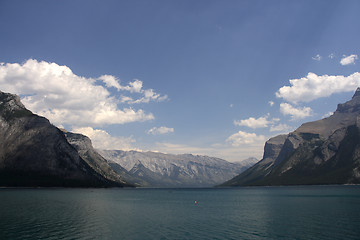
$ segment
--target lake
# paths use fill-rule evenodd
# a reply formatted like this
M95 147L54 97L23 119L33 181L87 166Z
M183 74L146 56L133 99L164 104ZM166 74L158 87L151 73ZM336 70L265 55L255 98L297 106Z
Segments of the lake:
M154 239L304 239L360 239L360 186L296 186L292 187L261 187L206 189L22 189L0 189L0 239L139 239L143 240Z

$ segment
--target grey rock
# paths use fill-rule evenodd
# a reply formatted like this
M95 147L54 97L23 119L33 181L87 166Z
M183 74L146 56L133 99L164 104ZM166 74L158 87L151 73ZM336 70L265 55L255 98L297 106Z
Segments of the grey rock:
M266 143L263 159L245 172L223 184L225 186L254 185L279 185L302 184L339 184L360 183L360 178L359 174L360 164L360 88L358 88L351 100L343 104L339 104L336 111L329 117L317 121L305 123L293 132L288 134L283 144L278 145L281 149L277 156L267 149L267 145L270 140ZM266 157L269 155L273 156L270 158Z
M126 170L122 168L117 169L116 173L109 164L107 160L100 155L93 147L91 141L88 137L81 134L72 133L62 129L67 140L77 151L81 158L85 160L89 166L93 169L99 174L107 179L121 184L125 186L128 185L131 180L134 180Z
M222 159L211 157L188 154L183 154L177 155L154 152L122 151L120 150L98 150L102 156L114 164L120 165L136 178L141 179L146 182L145 186L158 187L207 187L219 184L235 176L254 163L250 161L244 165L240 163L231 163Z
M12 94L0 92L0 186L27 186L34 187L43 186L52 187L56 186L67 187L91 187L114 186L116 184L106 179L91 168L79 155L75 148L68 143L62 131L54 126L45 118L34 114L25 108L18 96Z

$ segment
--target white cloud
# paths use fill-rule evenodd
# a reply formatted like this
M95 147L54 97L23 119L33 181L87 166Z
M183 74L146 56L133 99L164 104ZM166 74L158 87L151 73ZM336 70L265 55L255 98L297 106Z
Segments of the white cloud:
M256 143L259 142L264 143L264 142L266 139L266 137L262 135L257 135L254 133L249 133L241 131L240 131L236 133L227 138L226 142L230 143L231 145L235 147L243 145Z
M316 99L323 97L327 97L335 93L354 91L360 86L360 73L356 72L346 77L341 75L332 76L326 75L319 76L314 73L309 72L306 77L298 79L292 79L289 81L291 86L282 86L276 93L276 97L285 99L285 100L293 103L302 102L309 102Z
M136 141L131 137L114 137L109 134L105 131L100 129L94 129L90 127L81 127L83 128L78 128L72 129L72 132L82 134L90 138L94 147L94 148L108 150L126 150L124 151L133 150L139 150L132 146Z
M162 96L156 93L151 89L142 90L142 82L136 79L127 86L121 86L118 80L114 77L110 75L103 75L97 79L83 77L76 75L66 66L61 66L55 63L51 63L43 61L39 62L37 60L29 59L24 64L10 63L0 65L0 82L1 90L23 96L22 101L27 108L34 112L47 118L55 125L67 124L79 126L100 126L106 124L122 124L131 122L144 121L154 119L153 113L145 113L142 109L136 110L130 107L119 108L117 103L133 103L165 100L167 96ZM120 100L113 97L106 87L113 87L119 91L121 90L142 95L141 99L135 100L128 96L123 96ZM103 81L106 86L97 85L97 81Z
M311 116L312 112L312 110L310 107L296 108L291 105L287 103L281 103L280 106L280 112L284 115L290 115L292 119L292 120L296 120L305 118Z
M136 79L132 82L130 82L128 87L125 88L131 92L134 92L139 93L143 91L142 88L143 84L142 81L141 81L137 79Z
M251 117L247 119L241 120L236 120L234 121L234 125L240 126L244 126L249 127L254 129L259 128L269 127L268 126L268 124L271 122L268 120L268 116L262 116L264 117L255 118Z
M334 59L335 58L335 54L333 53L332 53L328 56L330 59Z
M270 101L268 102L271 107L275 104L273 101Z
M149 89L145 90L141 90L140 92L143 93L144 97L141 98L134 101L130 101L128 102L132 104L141 103L149 103L151 101L156 101L160 102L166 100L168 98L167 95L161 96L161 95L154 92L153 89Z
M293 129L294 128L286 124L277 124L279 125L275 125L271 126L269 131L272 132L276 132L287 133L292 131Z
M322 118L326 118L331 116L332 114L333 116L333 112L329 112L325 114L322 116Z
M270 115L271 114L268 114L262 117L256 118L251 117L247 119L241 120L236 120L234 121L234 125L240 126L244 126L249 127L254 129L259 128L264 128L269 126L269 124L274 124L272 123L276 122L280 120L276 118L274 118L271 120L268 119Z
M150 134L157 135L161 134L165 134L174 132L174 128L170 128L163 126L159 127L154 127L150 129L147 133Z
M320 54L318 54L315 56L311 58L316 61L320 61L322 57L321 58Z
M111 75L103 75L98 78L98 80L99 80L103 81L108 88L113 87L117 89L119 91L123 89L123 87L119 84L119 80L115 77Z
M340 64L342 65L346 65L355 64L355 60L359 59L358 58L358 55L353 54L349 56L347 56L343 55L345 56L341 59Z

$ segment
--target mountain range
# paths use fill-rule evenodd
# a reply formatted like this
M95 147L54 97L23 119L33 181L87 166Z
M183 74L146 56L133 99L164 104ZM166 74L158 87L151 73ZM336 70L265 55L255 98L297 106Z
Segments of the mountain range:
M54 126L45 118L37 115L26 109L17 95L0 92L0 186L13 187L115 187L134 186L157 187L207 187L219 184L235 176L256 162L258 160L250 159L241 163L231 163L221 159L204 156L196 156L189 154L175 155L151 152L124 151L118 150L95 150L89 138L83 135L69 132Z
M92 165L79 155L78 151L68 142L63 132L54 126L45 118L34 114L25 108L18 96L7 93L0 92L0 186L15 187L85 187L130 186L124 181L117 181L116 179L108 178L99 171L92 167Z
M134 177L142 180L142 186L161 187L210 187L221 183L237 175L257 162L257 159L253 158L237 163L231 163L219 158L187 154L181 154L177 155L154 152L125 151L117 150L97 150L102 156L109 160L109 164L115 169L119 166L124 168Z
M360 88L358 88L350 101L343 104L339 104L335 112L329 117L317 121L305 123L294 131L286 135L280 135L268 140L265 145L263 158L256 164L239 175L221 185L222 186L243 186L266 185L288 185L311 184L360 184Z

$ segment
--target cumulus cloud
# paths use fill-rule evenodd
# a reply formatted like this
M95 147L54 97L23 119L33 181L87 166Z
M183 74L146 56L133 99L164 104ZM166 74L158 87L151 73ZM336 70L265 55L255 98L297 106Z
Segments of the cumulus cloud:
M291 105L287 103L281 103L280 106L280 112L284 115L290 115L292 120L296 120L301 119L308 117L312 115L312 109L309 107L296 108Z
M264 117L255 118L251 117L247 119L241 120L236 120L234 121L234 125L240 126L244 126L249 127L254 129L259 128L269 127L268 126L268 124L271 122L268 120L268 116L262 116Z
M158 102L166 100L168 98L167 95L162 96L159 94L154 92L153 89L150 89L146 90L141 90L141 93L143 93L144 97L141 98L136 100L130 101L128 102L132 104L141 103L149 103L151 101L158 101Z
M327 97L335 93L355 91L360 85L360 73L356 72L348 76L337 75L333 76L325 75L319 76L314 73L309 72L307 76L299 79L292 79L289 81L291 86L283 86L276 92L276 96L285 100L293 103L304 102L309 102L322 97Z
M98 78L98 80L99 80L103 81L108 88L113 87L117 89L119 91L123 89L123 88L120 84L118 79L115 77L111 75L103 75Z
M269 126L269 124L274 124L272 123L276 122L280 120L276 118L274 118L271 120L268 119L270 115L268 113L267 115L260 117L256 119L256 118L251 117L247 119L241 120L236 120L234 121L234 125L240 126L244 126L249 127L254 129L259 128L264 128Z
M341 59L340 64L342 65L346 65L355 64L355 60L359 59L358 58L358 55L353 54L349 56L347 56L343 55L345 56Z
M126 150L124 151L133 150L139 150L132 146L136 141L131 137L114 137L105 131L100 129L94 129L90 127L81 127L83 128L78 128L72 129L72 132L82 134L90 138L94 147L94 148L108 150Z
M174 128L170 128L163 126L159 127L154 127L150 129L147 133L149 134L156 135L165 134L174 132Z
M322 58L320 54L318 54L315 56L311 58L316 61L320 61Z
M152 113L146 113L143 109L136 110L130 107L119 108L118 103L146 103L150 101L162 101L168 97L155 93L153 89L142 89L142 82L136 79L127 86L122 86L116 77L109 75L103 75L96 79L79 76L73 73L69 67L43 61L29 59L24 64L12 63L8 63L0 65L0 82L1 90L7 92L15 93L21 96L24 105L32 111L49 119L53 124L58 125L67 124L79 126L100 126L106 124L121 124L140 121L152 120L154 117ZM115 98L108 90L108 88L115 88L119 91L123 91L141 94L139 99L135 100L131 97L127 96L123 96L119 99ZM99 85L98 81L104 82L106 87Z
M325 114L322 116L322 118L326 118L331 116L332 114L333 116L333 112L329 112Z
M236 133L227 138L226 142L230 143L231 145L235 147L243 145L256 143L259 142L264 143L264 142L266 139L266 137L262 135L258 135L254 133L249 133L241 131L240 131Z

